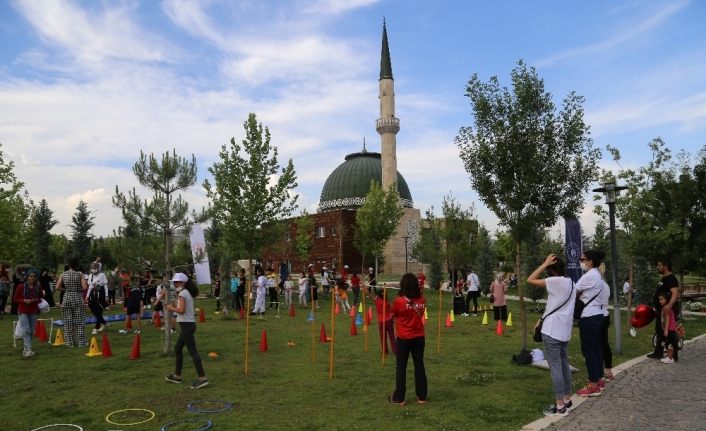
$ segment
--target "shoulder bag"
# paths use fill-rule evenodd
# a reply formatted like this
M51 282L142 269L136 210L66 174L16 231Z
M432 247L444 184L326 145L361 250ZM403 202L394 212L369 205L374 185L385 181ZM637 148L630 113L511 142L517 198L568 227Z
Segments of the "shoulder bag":
M577 294L577 296L575 302L575 306L573 315L573 319L576 320L580 319L583 311L587 305L591 303L594 299L596 299L603 289L602 285L601 288L595 296L591 298L588 302L584 303L580 298Z

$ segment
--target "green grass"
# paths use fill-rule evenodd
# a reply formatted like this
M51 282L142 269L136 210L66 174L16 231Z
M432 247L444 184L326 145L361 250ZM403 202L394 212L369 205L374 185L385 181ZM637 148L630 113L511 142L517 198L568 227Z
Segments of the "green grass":
M364 351L364 333L359 327L359 336L350 336L350 317L336 315L335 358L334 380L328 378L329 346L318 342L320 324L324 322L330 335L330 314L328 310L317 313L314 327L316 362L312 362L312 325L306 321L306 311L298 308L293 319L285 313L278 319L269 311L264 319L251 318L250 375L243 375L243 344L245 323L238 320L225 320L213 313L215 300L200 300L196 303L208 310L206 323L198 325L196 340L211 385L201 390L190 390L187 383L196 376L190 358L185 351L184 384L175 386L164 381L164 376L174 371L174 358L161 355L161 331L149 326L143 327L141 360L128 361L133 336L117 335L118 324L111 325L109 332L114 358L85 357L86 349L34 345L37 356L30 360L21 359L21 340L15 350L11 346L11 317L6 315L0 322L0 330L6 347L0 350L0 361L4 384L2 430L28 430L52 423L74 423L88 430L157 430L165 423L179 419L210 418L216 430L265 429L333 430L338 429L472 429L517 430L524 424L537 419L552 397L549 375L545 370L510 364L511 355L520 351L519 314L516 303L509 304L515 325L501 337L496 336L490 313L491 325L481 326L481 317L457 317L453 328L442 328L441 352L437 354L437 294L430 294L425 361L429 382L429 403L422 407L415 403L411 362L408 371L408 405L402 408L388 404L386 398L394 388L394 357L388 357L383 368L374 323L369 334L369 352ZM109 412L127 408L148 408L156 413L155 419L142 425L130 426L109 425L104 418ZM650 351L651 329L645 328L634 338L623 336L623 355L615 355L615 364ZM196 400L225 400L233 403L232 412L218 414L197 415L186 411L186 404ZM576 330L570 346L570 362L581 370L574 375L576 387L586 380L581 354ZM685 323L688 338L706 332L706 318L696 318ZM267 329L269 351L263 353L258 350L262 329ZM144 415L112 417L127 422L140 420ZM207 355L211 350L219 353L218 359L212 360ZM444 294L445 314L451 297ZM533 324L538 315L530 312L529 319ZM57 318L60 310L53 310L50 315ZM194 423L189 427L169 429L194 429ZM288 348L287 341L297 344ZM530 341L530 348L539 346Z

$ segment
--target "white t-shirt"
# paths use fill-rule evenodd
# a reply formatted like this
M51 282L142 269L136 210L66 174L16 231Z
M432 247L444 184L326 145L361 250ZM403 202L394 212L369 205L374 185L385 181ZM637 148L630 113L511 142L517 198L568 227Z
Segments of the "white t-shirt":
M548 298L545 310L545 316L560 306L562 307L554 312L545 319L542 326L542 333L559 341L567 342L571 339L573 323L573 315L576 293L576 289L571 287L573 284L571 279L567 277L550 277L545 279L548 294Z
M624 294L628 294L630 289L630 285L629 282L626 281L623 285L623 292Z
M602 306L602 311L604 316L608 316L609 314L608 306L610 297L610 287L603 279L603 288L601 292L595 301L599 301Z
M586 304L587 303L580 317L589 317L601 314L603 314L599 293L603 288L604 283L601 274L597 268L592 268L581 277L576 284L577 293L582 301ZM597 297L591 301L591 300L595 296Z
M185 304L185 308L183 313L177 313L177 322L195 322L194 307L193 299L191 295L187 289L183 288L178 294L178 296L184 299Z
M479 281L478 277L475 273L471 272L467 277L468 289L470 291L478 291L479 289Z

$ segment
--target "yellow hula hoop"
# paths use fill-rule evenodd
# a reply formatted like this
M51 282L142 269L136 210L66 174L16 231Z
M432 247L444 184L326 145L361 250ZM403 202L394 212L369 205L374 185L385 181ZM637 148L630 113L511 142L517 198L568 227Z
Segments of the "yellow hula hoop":
M108 414L105 418L106 422L114 425L123 426L131 426L140 424L145 423L155 418L155 412L147 409L137 408L129 408L127 409L123 409L114 411ZM147 419L141 421L129 423L120 423L112 421L108 418L117 413L125 412L127 411L140 411L148 413L152 415Z

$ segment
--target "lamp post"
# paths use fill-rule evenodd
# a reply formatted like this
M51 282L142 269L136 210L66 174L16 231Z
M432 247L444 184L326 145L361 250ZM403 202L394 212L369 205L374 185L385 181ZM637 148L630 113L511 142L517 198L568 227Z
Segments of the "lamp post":
M620 307L620 302L618 294L618 286L617 267L618 263L617 254L617 247L615 221L615 206L616 198L620 191L629 188L625 186L619 186L613 181L603 182L603 187L595 189L592 192L599 192L604 194L609 209L609 213L611 240L611 254L613 287L614 309L615 345L616 354L622 354L621 330Z
M404 236L401 238L403 238L405 246L405 273L408 273L408 240L411 238L408 236Z

